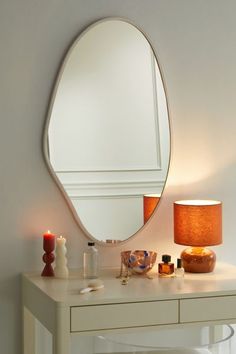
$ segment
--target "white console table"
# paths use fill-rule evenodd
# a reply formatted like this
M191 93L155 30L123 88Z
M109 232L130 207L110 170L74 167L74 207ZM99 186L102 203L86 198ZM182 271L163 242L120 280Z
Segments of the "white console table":
M156 275L150 280L141 276L135 276L130 278L128 285L122 285L119 279L114 278L118 271L104 271L101 277L105 285L104 289L81 295L78 291L88 283L75 271L71 271L69 280L42 277L37 273L24 274L22 278L24 334L24 354L35 354L35 334L34 319L37 318L49 331L53 337L53 354L70 354L71 335L93 334L111 331L126 331L131 328L142 329L153 329L162 326L180 326L200 323L205 324L236 323L236 266L224 264L218 264L214 272L206 274L185 274L184 279L174 278L160 278Z

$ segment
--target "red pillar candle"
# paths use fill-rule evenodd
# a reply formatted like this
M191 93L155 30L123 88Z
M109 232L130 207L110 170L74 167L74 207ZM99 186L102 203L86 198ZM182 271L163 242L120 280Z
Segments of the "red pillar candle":
M53 234L49 231L47 231L43 236L43 248L45 252L49 253L54 251L55 247L55 235Z
M52 264L55 258L53 252L55 248L55 235L53 234L49 231L47 231L43 236L43 248L45 252L42 258L45 264L45 266L41 274L43 276L54 276L54 272L51 264Z

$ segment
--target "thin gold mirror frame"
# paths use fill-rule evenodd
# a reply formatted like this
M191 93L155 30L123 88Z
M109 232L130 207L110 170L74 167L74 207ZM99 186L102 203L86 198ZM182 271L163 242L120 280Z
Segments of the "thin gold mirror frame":
M117 242L107 242L101 241L95 238L87 229L81 221L75 208L69 197L66 192L61 182L54 171L51 162L49 158L49 152L48 135L50 120L59 84L70 55L77 44L84 35L93 28L101 23L114 20L117 21L122 21L126 23L131 25L139 31L140 31L149 44L157 63L161 79L166 100L166 106L169 130L169 154L168 165L165 179L162 191L160 195L160 199L162 198L163 192L165 188L168 176L171 159L171 138L170 113L168 102L166 85L158 58L152 44L143 30L129 20L124 18L114 17L108 17L99 20L95 22L90 25L78 35L76 37L73 41L66 53L59 67L52 92L50 98L46 118L44 129L43 138L43 153L46 164L50 173L60 190L71 211L75 221L80 229L84 232L85 235L88 239L93 241L102 246L110 247L112 246L121 245L127 242L132 238L142 231L145 226L151 221L159 206L160 202L159 201L157 205L153 211L147 222L143 224L143 226L134 233L124 240Z

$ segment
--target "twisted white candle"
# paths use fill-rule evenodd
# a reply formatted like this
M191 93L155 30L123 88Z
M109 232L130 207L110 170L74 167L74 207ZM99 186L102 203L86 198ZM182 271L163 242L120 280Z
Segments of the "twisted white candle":
M65 246L66 240L64 237L60 236L60 237L56 239L56 259L55 263L56 265L54 270L55 276L55 277L60 278L68 278L69 272L68 273L67 262L66 253L67 251Z

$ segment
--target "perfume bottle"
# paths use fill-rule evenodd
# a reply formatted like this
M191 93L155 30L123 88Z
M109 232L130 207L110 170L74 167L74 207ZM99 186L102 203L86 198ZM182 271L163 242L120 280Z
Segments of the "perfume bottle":
M182 266L182 259L178 258L177 261L177 268L175 268L175 276L179 278L182 278L184 275L184 268Z
M162 277L169 276L173 276L174 274L174 265L175 264L171 263L171 256L169 255L164 254L163 256L162 254L162 263L159 263L158 266L158 270L159 276L164 276Z

